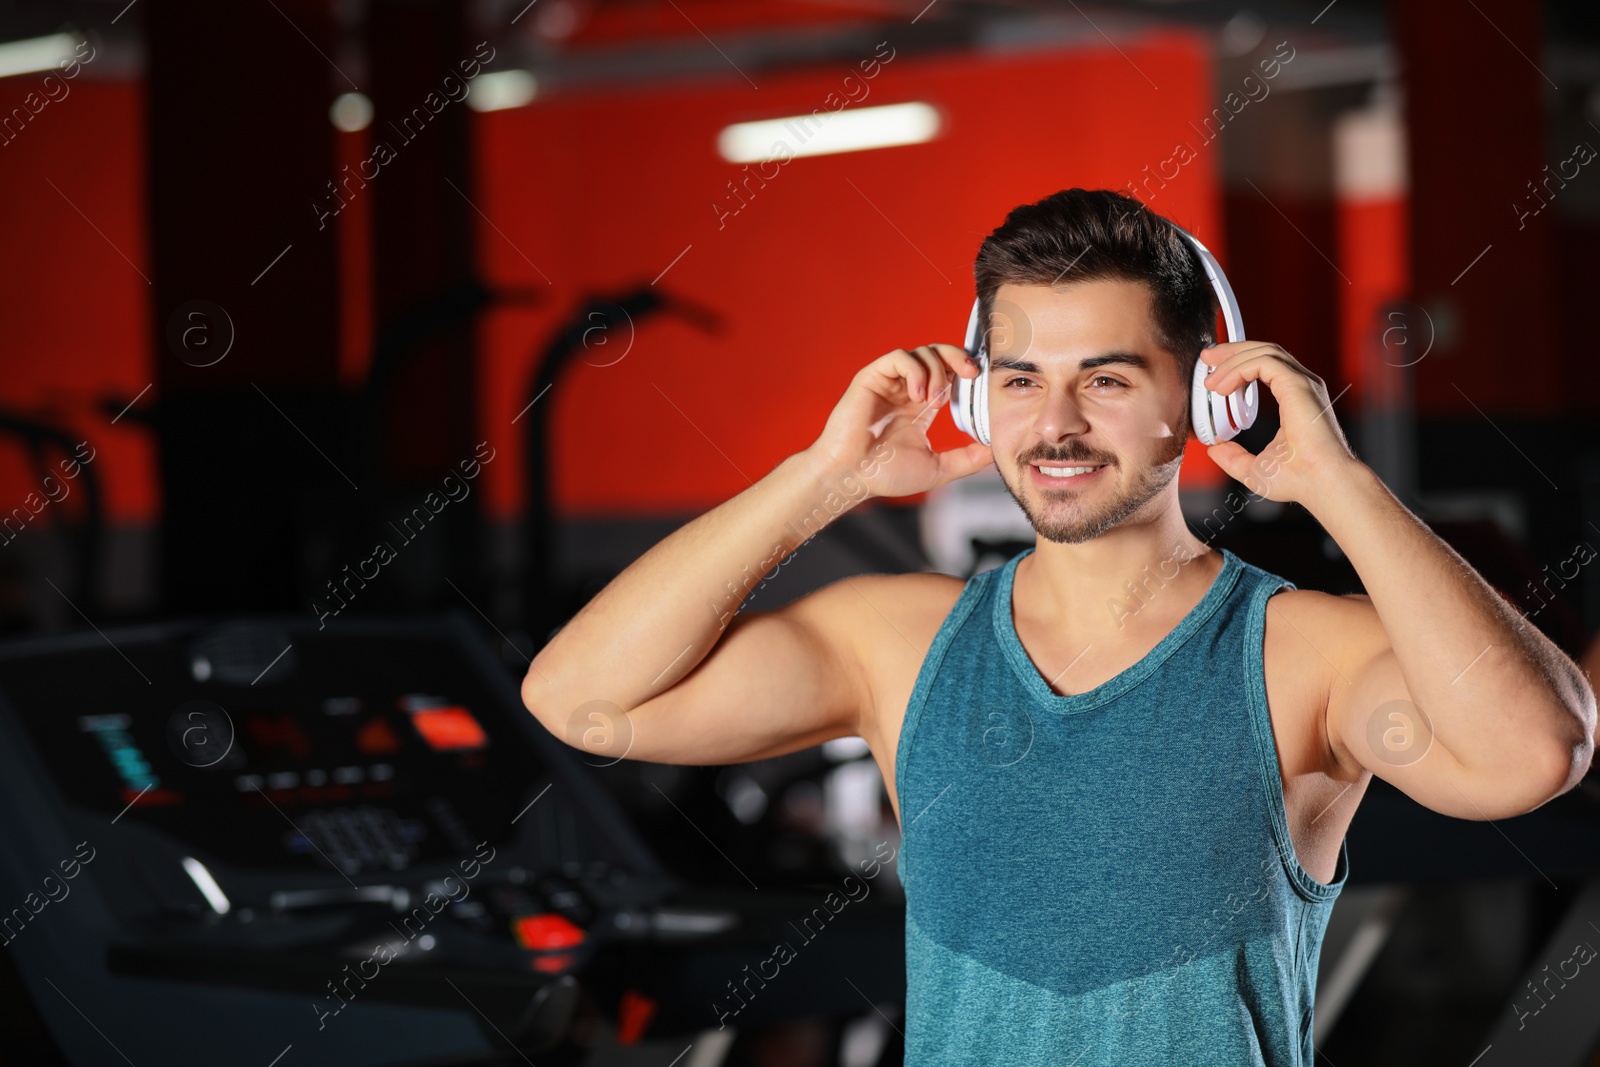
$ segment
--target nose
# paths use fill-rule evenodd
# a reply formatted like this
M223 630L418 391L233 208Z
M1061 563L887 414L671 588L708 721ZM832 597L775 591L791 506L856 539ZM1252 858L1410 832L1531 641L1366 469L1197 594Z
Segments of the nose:
M1033 431L1042 440L1056 442L1065 438L1083 434L1088 428L1088 423L1070 391L1052 387L1039 400L1039 406L1033 421Z

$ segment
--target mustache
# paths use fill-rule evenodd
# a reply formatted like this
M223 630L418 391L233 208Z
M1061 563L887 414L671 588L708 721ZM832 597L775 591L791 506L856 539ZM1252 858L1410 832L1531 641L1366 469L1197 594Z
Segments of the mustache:
M1098 456L1081 452L1074 452L1067 455L1051 453L1041 453L1028 456L1021 461L1025 465L1040 463L1053 466L1090 465L1116 465L1116 460L1111 457Z

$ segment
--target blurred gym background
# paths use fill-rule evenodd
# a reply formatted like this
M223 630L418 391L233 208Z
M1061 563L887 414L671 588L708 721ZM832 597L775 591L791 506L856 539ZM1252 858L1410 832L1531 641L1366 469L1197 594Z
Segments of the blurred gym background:
M842 879L899 844L881 777L854 738L742 767L594 766L527 723L514 688L544 639L641 552L810 443L855 370L888 349L962 340L978 244L1012 207L1070 186L1122 188L1202 238L1226 266L1252 337L1278 342L1326 381L1356 452L1522 612L1580 661L1600 627L1600 383L1590 319L1600 278L1600 8L1577 2L1089 0L11 0L0 6L0 351L0 805L0 1063L898 1065L903 913L892 860L848 907L746 1004L732 992ZM1323 945L1316 1014L1319 1064L1600 1064L1600 981L1585 964L1600 943L1600 792L1592 781L1534 814L1492 825L1436 817L1376 780L1350 834L1351 875ZM971 576L1034 542L996 478L979 476L935 494L855 507L753 593L750 610L768 610L847 574L934 569ZM1355 571L1303 510L1265 502L1230 507L1238 490L1192 442L1180 486L1196 534L1311 589L1359 592ZM412 919L482 842L473 896ZM1258 451L1275 429L1271 405L1242 443ZM393 964L368 958L393 929ZM934 445L962 439L941 414Z

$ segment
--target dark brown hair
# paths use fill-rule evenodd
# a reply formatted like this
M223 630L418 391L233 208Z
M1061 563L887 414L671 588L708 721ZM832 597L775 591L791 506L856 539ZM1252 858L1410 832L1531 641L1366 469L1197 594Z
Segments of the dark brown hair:
M1203 345L1216 342L1216 299L1196 253L1171 222L1134 199L1109 190L1069 189L1058 192L1032 204L1015 207L980 246L974 268L982 324L989 325L995 296L1002 283L1025 285L1062 285L1092 279L1117 279L1146 283L1151 293L1154 322L1159 342L1177 358L1186 384Z

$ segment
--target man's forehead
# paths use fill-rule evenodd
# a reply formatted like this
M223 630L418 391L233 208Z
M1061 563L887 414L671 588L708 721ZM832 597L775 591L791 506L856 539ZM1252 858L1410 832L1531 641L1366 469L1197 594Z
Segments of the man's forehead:
M1142 281L1109 277L1042 284L1024 284L1005 282L996 288L993 302L997 311L1002 303L1014 305L1036 315L1059 311L1090 309L1108 305L1138 305L1148 313L1152 305L1153 296L1150 286Z
M1153 359L1165 353L1151 312L1149 288L1145 283L1120 279L1097 279L1053 286L1004 284L997 289L991 304L986 339L993 367L1003 358L1013 369L1039 371L1038 363L1068 360L1086 368L1119 365L1131 369L1153 371Z

